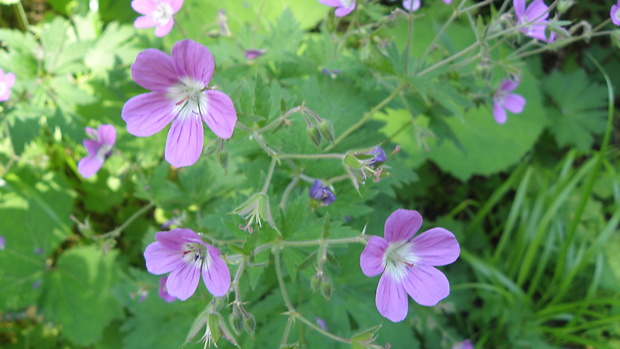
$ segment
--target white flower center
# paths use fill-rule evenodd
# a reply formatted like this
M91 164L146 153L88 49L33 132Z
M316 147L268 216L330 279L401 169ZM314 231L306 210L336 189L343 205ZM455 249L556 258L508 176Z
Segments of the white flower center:
M165 24L169 22L173 14L173 10L170 4L163 2L158 2L156 6L156 8L151 14L152 18L161 25Z
M168 91L167 96L175 102L175 105L173 111L182 120L189 116L196 117L200 117L207 114L208 100L207 96L204 91L206 88L202 82L183 76L177 84L169 88Z
M194 264L201 269L207 269L210 262L210 258L207 247L197 243L185 243L183 247L183 257L184 261L188 264Z
M615 11L614 16L617 21L620 21L620 7L617 7L619 8Z
M343 7L347 7L347 8L351 6L354 0L340 0L341 3Z
M107 157L113 147L112 145L106 144L102 144L100 148L98 150L96 156L104 159Z
M387 273L393 276L395 280L400 281L406 276L408 269L413 267L417 259L412 251L413 243L405 241L400 241L396 242L391 242L386 250L382 261Z
M6 94L5 93L8 89L6 83L4 81L0 81L0 95Z

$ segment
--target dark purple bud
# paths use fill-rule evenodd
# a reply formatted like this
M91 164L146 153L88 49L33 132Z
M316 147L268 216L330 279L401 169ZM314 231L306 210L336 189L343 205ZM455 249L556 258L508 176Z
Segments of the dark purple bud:
M329 75L333 78L340 73L340 70L338 69L331 69L323 68L321 71L321 73L325 75Z
M387 158L384 150L379 146L368 152L369 155L376 155L369 161L369 166L376 166L378 163L379 165L387 160Z
M323 187L321 181L315 180L312 186L309 191L309 194L311 198L316 200L320 200L322 205L326 206L334 202L336 199L334 195L330 190L329 187Z
M263 55L266 51L265 49L249 49L245 51L245 57L250 60L256 59L258 57Z

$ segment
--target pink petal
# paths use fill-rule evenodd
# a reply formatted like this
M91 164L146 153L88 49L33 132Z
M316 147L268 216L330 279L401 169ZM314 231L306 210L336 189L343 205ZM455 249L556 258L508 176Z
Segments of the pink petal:
M414 12L418 10L419 9L421 5L421 1L419 0L404 0L402 4L403 8L407 10L408 11Z
M184 2L183 0L168 0L168 2L171 6L173 11L173 14L175 14L179 11L182 6Z
M319 2L320 3L327 6L336 7L341 7L342 5L341 1L339 0L318 0Z
M159 297L169 303L175 301L176 297L170 295L167 291L166 284L168 277L169 276L165 276L160 278L158 292Z
M224 92L213 90L206 91L207 97L207 111L206 115L202 115L204 121L211 130L220 138L227 139L231 137L237 120L237 115L232 101Z
M544 4L543 0L534 0L526 9L525 13L529 21L541 22L547 19L549 15L548 11L547 13L548 7Z
M351 6L347 7L338 7L335 11L335 15L338 17L342 17L347 15L352 12L355 8L356 4L354 1Z
M519 95L515 94L508 94L504 99L504 107L508 110L513 113L518 114L522 112L526 103L526 102L525 98Z
M514 8L516 17L519 19L525 15L525 0L514 0L513 3Z
M398 322L403 320L406 316L408 312L408 301L406 292L402 285L394 280L388 273L384 273L381 278L378 285L376 295L376 305L380 314L393 322Z
M520 83L520 81L509 79L503 79L499 89L498 88L498 92L510 92L514 90Z
M146 261L146 265L147 269L150 273L158 275L170 272L181 267L186 264L183 259L182 250L172 249L166 247L158 242L153 242L147 246L144 253L144 257Z
M402 285L409 295L418 303L425 306L435 306L439 301L448 296L450 291L449 287L449 283L445 275L437 269L431 266L419 264L409 269L408 274L402 279Z
M202 121L198 116L190 115L184 118L178 118L174 120L168 134L165 150L165 157L168 162L175 167L181 167L193 165L198 159L202 152L204 141L204 133Z
M172 113L174 102L168 99L165 94L157 92L152 92L135 96L128 100L123 107L121 114L122 118L127 122L127 131L131 134L140 137L145 137L150 136L160 131L175 118L176 115Z
M183 251L183 246L187 243L195 243L204 244L202 240L192 229L177 228L172 230L159 232L155 234L156 241L160 243L165 247L169 249L174 250Z
M230 272L225 262L219 257L220 251L215 247L208 245L209 256L210 262L207 268L203 268L202 274L205 285L210 293L217 297L223 296L229 291L231 280Z
M212 76L214 69L214 60L210 51L203 45L189 39L188 39L177 42L172 49L172 60L178 76L183 77L187 76L202 83L207 86Z
M153 19L150 15L145 15L147 16L141 16L136 18L134 22L134 27L140 29L148 28L157 26L159 23Z
M7 101L9 99L11 92L10 88L9 90L8 88L4 93L0 95L0 102Z
M423 220L421 215L416 211L412 210L398 209L391 214L385 222L384 233L385 239L389 242L400 241L404 240L406 241L412 238L414 234L418 231L422 224Z
M137 12L141 14L147 15L156 10L156 4L154 1L150 0L133 0L131 3L132 8Z
M170 274L166 283L166 287L169 294L183 301L189 298L196 290L200 277L200 269L197 264L189 263L190 264L185 264L180 268L173 270Z
M156 27L155 32L155 36L159 37L163 37L167 35L171 30L174 24L174 19L170 17L170 20L164 24L161 24Z
M452 0L443 0L445 4L451 4Z
M4 75L4 81L7 88L8 89L10 89L14 84L16 80L16 78L14 74L10 72L9 72Z
M620 17L617 13L620 9L620 3L619 1L618 5L612 5L610 12L610 17L614 25L619 26L620 26Z
M116 138L116 131L114 127L114 126L107 124L101 124L97 131L98 133L98 140L103 144L109 145L112 146L115 144Z
M96 156L98 152L98 151L101 147L100 143L94 140L90 139L86 139L82 142L87 151L90 156Z
M78 163L78 168L77 166L78 171L84 178L88 178L92 176L98 172L104 163L104 159L93 155L82 158Z
M458 257L460 253L460 247L454 235L449 231L443 228L433 228L417 236L412 241L412 250L418 262L429 265L436 266L446 265L454 262Z
M360 257L360 266L365 276L372 277L378 275L384 271L385 267L383 264L383 258L389 243L383 238L376 236L371 236Z
M131 67L132 77L137 84L146 89L159 92L166 92L167 89L177 83L179 78L174 69L170 56L159 50L153 49L146 49L138 54L135 62Z
M501 104L497 102L494 102L493 111L493 116L496 122L500 124L502 124L506 122L507 118L506 112Z

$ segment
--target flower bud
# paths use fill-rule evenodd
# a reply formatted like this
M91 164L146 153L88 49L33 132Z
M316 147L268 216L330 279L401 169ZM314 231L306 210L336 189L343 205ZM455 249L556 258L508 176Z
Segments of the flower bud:
M320 147L320 144L322 139L321 134L317 127L316 126L311 124L307 128L307 136L311 143L317 147Z
M322 278L320 274L321 273L318 273L314 275L311 280L311 288L313 292L314 292L318 291L320 283Z
M229 317L229 321L234 332L238 335L242 332L244 327L243 320L243 319L239 313L233 310Z
M246 312L243 317L243 326L247 333L254 337L255 330L256 326L256 321L253 315L249 313Z
M329 300L332 294L332 286L331 281L327 278L323 276L321 279L320 286L320 291L323 297L327 300Z
M335 140L335 134L334 129L332 123L328 120L323 119L323 120L319 122L318 127L319 130L321 134L328 142L333 143Z
M222 147L220 150L219 152L218 150L217 156L219 164L221 165L225 172L227 171L228 163L228 154L226 150Z

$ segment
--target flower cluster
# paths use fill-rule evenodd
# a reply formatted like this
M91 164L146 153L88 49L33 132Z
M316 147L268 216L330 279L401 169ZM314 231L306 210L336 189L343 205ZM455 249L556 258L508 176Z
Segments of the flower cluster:
M394 322L402 321L408 313L407 294L418 303L425 306L433 306L449 295L449 283L445 275L434 267L453 263L458 257L460 253L460 247L454 235L446 229L440 228L433 228L414 237L422 225L422 216L416 211L400 209L393 212L385 222L384 238L377 236L371 236L360 258L360 266L365 275L371 277L382 274L376 291L376 305L380 314Z

